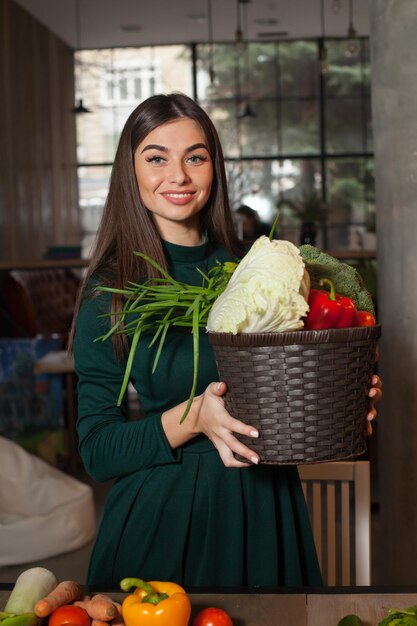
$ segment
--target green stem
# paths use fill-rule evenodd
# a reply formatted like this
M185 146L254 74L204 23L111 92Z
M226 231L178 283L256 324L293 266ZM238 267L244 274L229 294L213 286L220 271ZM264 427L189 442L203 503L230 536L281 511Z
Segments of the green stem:
M137 346L141 333L142 328L139 322L133 338L126 367L122 384L117 403L117 406L120 406L121 404L129 382L133 361Z
M278 222L279 216L279 211L278 211L271 228L269 235L269 239L272 241L276 227Z
M198 375L199 353L199 312L200 308L198 304L193 311L192 324L193 343L194 363L194 367L192 388L190 394L184 413L180 421L180 425L184 421L188 414L192 404L195 394L197 383Z
M141 603L150 603L156 605L163 600L167 599L169 596L165 593L158 592L148 583L139 578L123 578L120 583L120 587L123 591L127 592L133 587L138 587L145 591L147 595L141 599Z
M326 285L330 288L329 299L334 301L335 299L336 301L336 293L334 283L330 280L326 278L324 278L320 280L320 285L322 286L326 286Z

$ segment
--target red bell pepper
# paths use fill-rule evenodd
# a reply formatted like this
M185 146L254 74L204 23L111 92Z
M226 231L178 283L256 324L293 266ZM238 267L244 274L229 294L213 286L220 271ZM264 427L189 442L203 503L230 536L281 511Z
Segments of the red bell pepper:
M330 292L316 289L311 290L308 302L310 309L304 323L305 330L317 330L324 329L353 327L357 311L354 302L349 298L336 294L334 285L329 279L322 279L320 284L330 286Z
M357 327L364 326L375 326L376 324L376 320L374 316L369 312L364 310L359 310L361 311L357 311L354 323L353 325Z

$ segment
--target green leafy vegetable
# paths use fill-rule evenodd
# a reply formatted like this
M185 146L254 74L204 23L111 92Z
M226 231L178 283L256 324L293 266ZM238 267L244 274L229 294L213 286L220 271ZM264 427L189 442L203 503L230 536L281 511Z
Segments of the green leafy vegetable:
M355 268L308 244L300 245L300 252L310 277L312 289L320 289L320 280L324 278L330 279L335 286L336 292L353 300L358 310L365 310L375 315L374 305L371 296L365 287L364 282L362 278Z
M214 332L247 333L258 333L281 332L287 330L295 330L303 328L303 318L309 310L305 294L309 293L302 281L307 278L303 260L297 247L289 241L279 240L271 240L265 236L261 236L253 244L234 272L227 287L213 305L208 318L207 329Z
M95 288L99 291L122 294L126 297L126 301L118 319L108 332L97 339L105 340L114 334L124 334L132 337L131 345L118 401L120 406L127 389L134 357L140 337L146 333L153 333L149 346L158 345L152 371L156 369L168 330L172 327L181 327L190 328L193 338L193 355L194 367L191 391L181 422L185 419L190 409L197 385L199 356L199 330L206 327L208 316L213 303L225 289L237 264L230 262L216 264L207 274L202 273L202 286L194 286L175 280L154 260L142 253L136 251L134 254L144 259L159 271L162 277L146 281L141 284L131 282L123 289L101 286Z

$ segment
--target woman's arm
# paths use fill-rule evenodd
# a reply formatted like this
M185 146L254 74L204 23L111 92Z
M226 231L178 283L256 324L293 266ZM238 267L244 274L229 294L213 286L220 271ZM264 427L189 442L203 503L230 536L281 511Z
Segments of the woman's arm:
M78 377L78 414L77 427L80 453L86 469L95 480L104 481L157 465L178 462L178 455L171 447L162 428L160 415L132 422L127 421L124 408L116 406L124 374L125 362L116 360L111 340L95 341L108 330L108 318L99 318L98 315L109 310L109 299L106 295L90 299L85 300L78 315L73 348L76 372Z
M186 401L162 414L162 426L168 441L173 448L177 448L198 434L205 434L217 449L224 464L228 467L243 467L247 464L235 460L234 453L247 458L249 462L257 464L259 460L259 456L233 436L233 432L252 438L260 436L257 430L232 417L226 410L221 396L226 392L226 384L222 382L216 382L210 384L201 396L195 397L189 413L183 423L179 424L186 405Z

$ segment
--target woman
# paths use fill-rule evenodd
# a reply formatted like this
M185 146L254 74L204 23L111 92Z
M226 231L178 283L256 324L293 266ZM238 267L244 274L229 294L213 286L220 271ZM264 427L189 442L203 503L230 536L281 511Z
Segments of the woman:
M140 340L131 374L145 419L129 423L117 402L124 372L126 348L120 337L114 341L94 341L109 329L109 317L99 315L120 309L121 301L108 295L91 296L91 288L98 283L120 287L156 273L132 253L138 249L155 259L177 279L190 284L202 284L199 269L206 272L216 263L244 254L235 234L228 202L222 149L212 122L197 104L182 94L152 96L133 111L122 132L112 172L109 193L76 321L73 347L79 383L79 409L78 428L80 452L87 471L98 481L117 479L110 492L89 566L88 584L115 586L124 576L140 576L146 579L169 579L188 586L292 586L319 585L321 580L307 513L296 467L256 467L260 457L250 449L251 438L259 436L254 428L233 418L226 412L222 398L227 386L218 380L215 361L205 333L201 334L198 391L186 420L180 423L192 381L192 338L189 330L169 332L155 374L150 373L155 350L148 347L149 337ZM237 440L233 433L247 436L247 446ZM379 398L379 378L371 391ZM246 464L235 459L234 452L248 460ZM376 413L372 406L369 417Z

